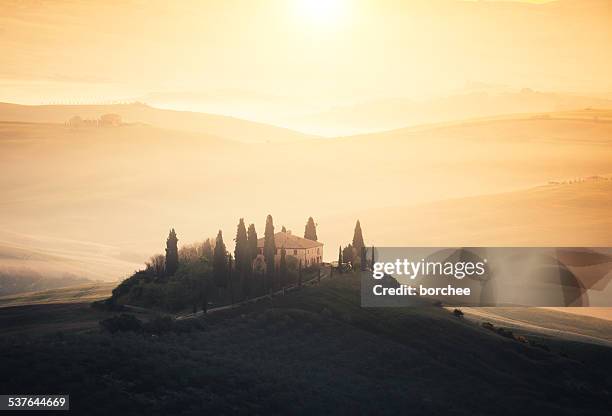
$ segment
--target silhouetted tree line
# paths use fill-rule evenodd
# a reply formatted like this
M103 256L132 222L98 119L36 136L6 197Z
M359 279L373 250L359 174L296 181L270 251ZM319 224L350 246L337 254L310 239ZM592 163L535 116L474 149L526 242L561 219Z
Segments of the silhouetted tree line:
M203 243L187 245L178 248L178 238L175 229L171 229L166 240L165 256L160 254L151 257L144 270L137 271L134 275L122 282L113 292L109 304L133 304L141 306L175 311L190 308L194 311L200 310L207 311L209 302L218 305L240 301L270 293L291 284L302 285L302 265L296 257L288 254L284 247L276 247L274 236L275 229L272 216L268 215L266 220L263 249L261 254L257 246L258 236L254 224L250 224L247 229L243 218L239 218L235 238L235 248L233 254L228 252L221 229L214 240L206 239ZM316 240L316 225L312 217L309 217L305 229L305 237ZM259 253L265 262L263 267L254 267ZM280 249L280 261L277 268L275 260L276 251Z

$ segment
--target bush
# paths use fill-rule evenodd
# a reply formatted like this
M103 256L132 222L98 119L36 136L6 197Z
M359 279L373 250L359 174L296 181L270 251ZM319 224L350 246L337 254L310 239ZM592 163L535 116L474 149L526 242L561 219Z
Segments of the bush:
M165 316L156 316L144 325L144 330L147 332L159 335L163 333L175 331L175 321L171 317Z
M143 324L139 319L134 316L130 314L122 313L122 314L100 321L100 326L105 330L111 333L131 331L134 332L141 332L143 328Z
M137 271L113 290L112 297L106 302L107 309L115 310L122 305L134 305L146 308L175 312L187 309L193 309L194 305L199 305L210 276L211 269L207 260L203 258L194 259L187 257L179 266L174 276L159 278L149 269ZM210 293L209 298L213 302L217 300Z
M514 339L514 337L513 332L507 329L503 328L499 327L501 328L497 328L496 332L500 335L507 338Z
M495 328L493 324L489 322L484 322L480 325L484 328L493 331L495 331Z

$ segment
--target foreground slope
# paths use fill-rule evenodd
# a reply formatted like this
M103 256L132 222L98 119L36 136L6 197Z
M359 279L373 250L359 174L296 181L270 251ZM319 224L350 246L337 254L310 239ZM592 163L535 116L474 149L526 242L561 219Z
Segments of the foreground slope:
M562 339L547 352L497 335L468 322L457 319L443 308L367 309L359 306L359 280L354 276L337 276L332 280L243 308L177 323L174 328L157 335L129 333L105 334L96 330L86 333L41 336L20 341L9 337L2 340L8 377L0 381L0 388L32 392L47 392L60 387L71 394L71 409L90 414L106 414L119 411L123 414L199 414L204 411L258 413L360 413L395 414L399 412L460 414L606 414L612 403L610 399L612 362L609 348L586 344L568 355Z

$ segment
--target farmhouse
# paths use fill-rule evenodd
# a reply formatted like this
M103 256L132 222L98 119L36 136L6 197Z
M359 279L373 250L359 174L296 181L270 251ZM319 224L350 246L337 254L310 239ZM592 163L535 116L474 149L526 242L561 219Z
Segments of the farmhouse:
M321 263L323 254L323 244L319 242L299 237L291 234L291 230L286 232L278 232L274 234L276 250L275 259L276 268L280 265L281 249L284 247L286 251L286 256L294 256L301 262L303 267L307 267ZM258 254L263 257L264 237L257 240Z

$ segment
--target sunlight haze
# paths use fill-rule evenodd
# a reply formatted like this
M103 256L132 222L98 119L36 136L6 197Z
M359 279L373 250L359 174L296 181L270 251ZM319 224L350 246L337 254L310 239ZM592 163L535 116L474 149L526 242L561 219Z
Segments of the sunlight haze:
M231 91L231 106L219 98L159 100L153 104L165 107L232 115L292 127L304 127L290 119L339 107L385 98L431 99L469 91L477 84L485 88L533 89L588 94L612 93L612 58L606 45L612 41L610 3L600 0L544 2L470 2L446 0L401 2L390 0L340 0L324 1L290 0L179 2L85 2L57 1L45 2L5 0L0 22L0 101L34 104L57 103L104 103L114 101L146 101L150 93L215 96ZM270 105L276 116L256 110L262 105Z

